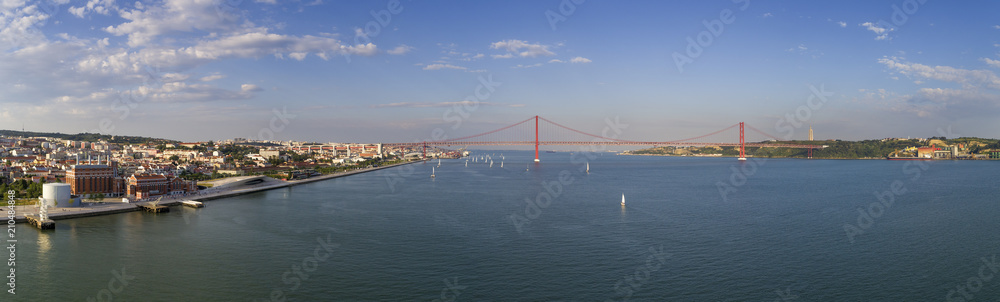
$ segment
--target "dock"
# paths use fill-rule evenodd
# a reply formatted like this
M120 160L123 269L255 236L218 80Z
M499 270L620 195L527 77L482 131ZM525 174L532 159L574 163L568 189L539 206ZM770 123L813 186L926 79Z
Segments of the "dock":
M154 213L164 213L169 212L169 207L162 205L151 203L146 203L142 204L137 204L136 206L147 212Z
M55 229L55 222L50 219L42 219L35 215L26 215L25 217L28 223L43 230L50 229Z
M186 200L181 202L184 206L186 206L194 208L200 208L204 207L204 204L202 202L191 200Z

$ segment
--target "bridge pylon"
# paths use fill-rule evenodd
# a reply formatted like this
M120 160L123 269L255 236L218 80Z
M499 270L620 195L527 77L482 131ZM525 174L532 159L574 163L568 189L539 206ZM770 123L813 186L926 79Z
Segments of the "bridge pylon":
M741 161L746 161L747 159L745 153L745 145L744 126L744 122L740 122L739 125L739 155L738 160Z
M539 118L536 114L535 119L535 157L534 162L540 162L539 155L539 137L538 132L539 134L538 125L538 120Z

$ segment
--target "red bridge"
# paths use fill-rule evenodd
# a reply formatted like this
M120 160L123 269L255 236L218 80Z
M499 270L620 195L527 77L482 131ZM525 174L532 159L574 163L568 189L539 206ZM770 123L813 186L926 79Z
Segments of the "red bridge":
M803 148L808 150L808 157L811 158L813 149L826 148L821 145L812 145L777 143L746 143L744 129L747 128L776 141L783 140L741 122L717 131L703 135L679 140L665 141L640 141L619 139L615 137L608 137L608 128L600 135L592 134L570 128L539 116L535 116L514 124L494 130L474 135L442 140L405 143L383 143L384 147L423 147L426 152L426 146L450 146L454 145L471 146L531 145L535 146L535 161L539 162L538 151L540 145L627 145L650 146L738 146L740 151L739 160L746 160L745 147L768 147ZM693 141L725 132L737 127L739 131L739 143L703 142L693 142ZM540 122L544 122L554 127L539 128ZM553 138L563 138L552 140L541 140L540 137ZM523 140L531 137L533 131L534 140ZM578 139L565 139L575 135ZM591 139L590 141L578 140L581 138Z

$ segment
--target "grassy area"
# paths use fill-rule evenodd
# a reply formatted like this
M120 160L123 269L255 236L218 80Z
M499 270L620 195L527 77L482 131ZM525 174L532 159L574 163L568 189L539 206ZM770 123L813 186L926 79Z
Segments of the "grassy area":
M38 201L38 199L28 198L23 198L21 199L15 199L15 205L21 206L26 205L36 205Z

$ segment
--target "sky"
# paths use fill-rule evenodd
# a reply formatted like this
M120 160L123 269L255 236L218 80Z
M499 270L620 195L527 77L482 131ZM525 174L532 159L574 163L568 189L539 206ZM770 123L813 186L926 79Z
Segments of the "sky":
M590 133L601 133L613 120L621 126L616 135L630 140L669 141L707 134L740 122L782 138L804 139L810 125L817 139L855 140L891 137L970 136L1000 138L1000 15L1000 1L900 1L608 1L590 0L498 1L166 0L162 1L64 0L0 0L0 129L148 136L190 141L242 138L327 142L409 142L475 134L509 125L536 115ZM707 143L736 141L736 132L730 131L703 139Z

